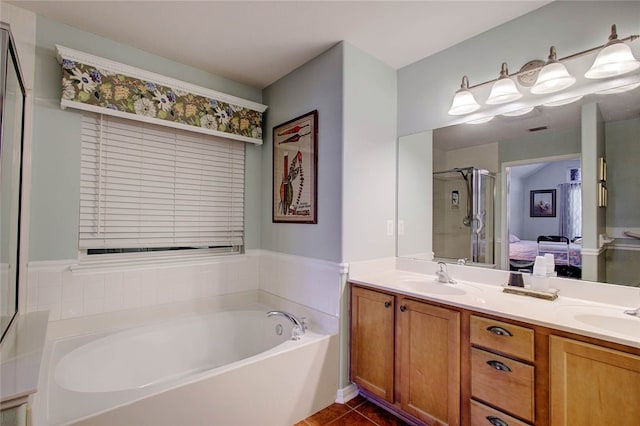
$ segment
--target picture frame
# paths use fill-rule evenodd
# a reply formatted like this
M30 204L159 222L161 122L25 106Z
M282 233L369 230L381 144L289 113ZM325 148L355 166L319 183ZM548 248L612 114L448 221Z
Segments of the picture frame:
M317 224L317 152L318 112L315 110L273 127L273 146L272 223L290 223Z
M574 167L567 169L567 182L570 183L574 183L581 182L581 168L579 167Z
M550 189L548 190L530 190L530 217L556 217L556 189Z

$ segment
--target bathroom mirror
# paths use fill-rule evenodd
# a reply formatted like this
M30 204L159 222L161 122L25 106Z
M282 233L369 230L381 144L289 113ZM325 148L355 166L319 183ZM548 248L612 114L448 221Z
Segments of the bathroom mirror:
M513 262L508 245L517 239L532 241L537 251L537 237L541 235L571 234L571 257L580 253L582 236L604 234L616 239L603 248L600 242L582 251L601 262L596 280L610 283L640 286L640 241L628 235L640 234L640 197L636 196L640 175L640 86L624 92L612 94L589 93L576 102L556 107L539 105L525 115L509 117L500 115L483 124L459 124L400 138L398 149L398 257L430 260L433 255L440 260L455 262L459 257L474 261L474 250L494 251L494 260L486 256L468 265L512 269L526 268L527 262ZM475 233L475 217L468 208L475 188L467 186L463 171L471 167L486 170L495 175L494 232L478 242ZM585 162L603 161L606 175L580 185L584 203L594 200L578 231L560 231L559 224L564 196L559 185L580 182L581 165ZM583 152L583 135L585 127L601 128L604 139L603 152ZM445 238L449 246L456 243L463 248L458 254L448 251L439 256L443 243L436 238ZM553 174L558 176L554 182L541 180L536 184L524 185L522 179L535 175L548 178ZM447 171L451 180L443 187L434 176ZM606 187L607 207L598 207L594 204L600 201L602 187ZM578 269L563 276L579 278L582 264L575 260ZM535 210L533 203L544 203L549 210ZM489 214L489 209L483 209L480 214ZM598 111L590 115L584 111Z
M0 185L1 189L0 212L0 331L3 340L17 312L18 300L19 245L22 148L24 106L25 102L25 91L13 39L8 25L0 22L1 47L0 72L1 77L0 94Z

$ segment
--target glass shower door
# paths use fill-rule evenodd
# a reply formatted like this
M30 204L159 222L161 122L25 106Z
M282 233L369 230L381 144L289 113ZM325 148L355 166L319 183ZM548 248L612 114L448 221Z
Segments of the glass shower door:
M433 250L435 258L453 260L463 258L471 259L472 254L469 242L471 238L471 230L468 218L472 201L471 197L468 193L467 185L460 172L456 170L442 172L433 173Z
M450 260L465 259L470 262L486 264L494 264L494 227L495 177L487 171L472 167L433 173L433 247L434 257L438 260Z
M494 233L495 177L485 170L473 169L473 204L472 209L473 219L471 225L471 255L470 260L477 263L491 264L495 264Z

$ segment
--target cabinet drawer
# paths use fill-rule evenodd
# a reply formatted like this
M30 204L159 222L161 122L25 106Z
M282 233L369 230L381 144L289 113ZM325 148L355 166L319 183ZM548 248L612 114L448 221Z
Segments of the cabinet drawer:
M529 424L518 420L506 414L473 400L471 402L471 425L478 426L529 426Z
M533 421L534 417L534 367L521 362L516 361L481 350L472 347L471 354L471 390L472 396L504 410L528 421Z
M531 329L473 315L472 314L470 324L470 338L472 344L477 345L532 362L534 361L534 331Z

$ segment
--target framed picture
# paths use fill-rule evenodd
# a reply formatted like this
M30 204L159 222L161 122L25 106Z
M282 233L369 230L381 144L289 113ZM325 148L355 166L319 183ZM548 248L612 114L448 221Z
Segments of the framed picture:
M317 128L318 114L315 110L273 128L273 147L272 222L317 224Z
M530 191L530 217L556 217L556 191L554 188L549 190L534 190Z
M569 168L567 171L567 182L572 183L577 182L581 182L581 168Z

